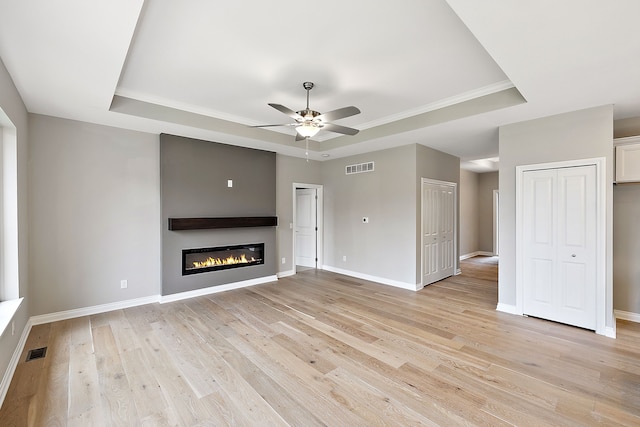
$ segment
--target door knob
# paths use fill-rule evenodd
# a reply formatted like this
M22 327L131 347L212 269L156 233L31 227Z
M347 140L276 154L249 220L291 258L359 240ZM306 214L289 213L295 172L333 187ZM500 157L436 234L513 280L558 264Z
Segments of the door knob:
M572 254L571 257L575 258L576 256L576 254Z

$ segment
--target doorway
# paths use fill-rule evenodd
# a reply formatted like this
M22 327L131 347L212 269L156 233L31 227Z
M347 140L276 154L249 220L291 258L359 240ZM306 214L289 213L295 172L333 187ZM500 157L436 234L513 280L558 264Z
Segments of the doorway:
M293 248L294 272L304 269L315 269L322 265L322 185L293 183Z

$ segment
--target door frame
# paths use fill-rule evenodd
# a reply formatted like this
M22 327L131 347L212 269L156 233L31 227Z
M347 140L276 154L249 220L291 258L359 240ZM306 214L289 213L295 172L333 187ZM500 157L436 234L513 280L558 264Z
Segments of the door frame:
M317 258L316 267L318 269L322 269L323 263L323 185L303 183L298 183L294 182L292 185L293 214L292 231L292 251L291 258L293 266L293 272L296 273L296 232L295 234L297 217L297 194L296 189L316 189L317 199L316 210L317 208L316 219L316 225L317 229L316 236L316 254Z
M596 166L596 286L596 334L608 335L606 328L607 283L606 278L606 168L606 157L598 158L584 159L538 164L516 166L516 284L515 288L516 304L516 314L524 315L524 226L524 211L523 207L524 197L524 173L530 171L566 168L584 166Z
M495 189L493 191L493 218L492 222L493 226L493 256L499 256L499 190Z
M453 219L454 232L453 239L453 248L454 270L453 275L459 274L458 238L458 183L431 179L427 178L421 178L420 197L421 201L420 220L420 285L422 288L425 286L424 281L424 249L425 245L424 236L424 211L425 207L424 192L424 188L425 184L443 185L453 187L453 202L454 200Z

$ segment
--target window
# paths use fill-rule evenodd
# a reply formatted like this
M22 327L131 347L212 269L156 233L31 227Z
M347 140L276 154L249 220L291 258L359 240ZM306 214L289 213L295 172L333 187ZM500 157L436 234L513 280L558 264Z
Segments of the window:
M17 163L17 130L6 114L0 108L0 334L2 334L11 321L20 304L18 273L18 220Z

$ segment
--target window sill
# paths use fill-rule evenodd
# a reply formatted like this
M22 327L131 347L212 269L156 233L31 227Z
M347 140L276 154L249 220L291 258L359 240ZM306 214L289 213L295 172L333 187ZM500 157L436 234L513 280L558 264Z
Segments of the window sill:
M24 298L19 298L17 299L0 302L0 336L4 336L6 330L10 324L19 308Z

